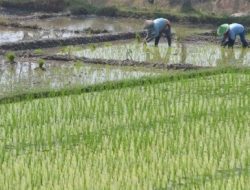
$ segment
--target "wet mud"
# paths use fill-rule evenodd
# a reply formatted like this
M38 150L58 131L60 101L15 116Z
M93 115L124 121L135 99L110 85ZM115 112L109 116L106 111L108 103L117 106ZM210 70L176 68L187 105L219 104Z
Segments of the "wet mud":
M36 25L24 25L19 23L6 21L0 21L0 25L3 26L16 28L25 29L32 29L36 30L38 29L42 29L42 28Z
M201 42L217 43L220 41L220 40L214 31L210 31L212 32L199 33L194 35L190 35L184 38L183 41L184 42L194 43Z
M30 41L19 42L11 43L7 43L0 45L0 51L3 52L6 50L21 50L38 49L55 47L59 46L76 45L83 44L96 43L121 40L126 40L135 38L139 35L140 36L144 36L147 34L143 31L140 32L130 32L124 33L104 34L100 34L89 36L74 37L55 39L46 39Z
M184 41L182 42L189 43L193 43L206 42L220 45L222 38L217 36L216 32L214 31L210 31L212 32L208 32L192 35L188 36L182 40ZM237 41L236 39L235 44L236 47L241 46L241 43L238 39Z
M102 29L93 29L90 27L83 30L77 30L61 29L53 29L54 32L61 32L81 34L96 34L109 33L109 31L105 29L101 30ZM12 22L0 21L0 26L4 26L9 27L21 29L28 29L39 30L46 31L48 30L44 28L37 25L26 25L14 22Z
M182 63L178 64L170 64L162 62L155 63L149 62L129 60L130 59L125 60L121 60L103 59L96 59L84 57L78 58L80 57L72 57L60 55L45 56L41 56L32 54L29 54L28 57L39 57L45 60L63 61L68 62L77 61L81 61L85 63L102 65L121 66L140 67L153 68L157 69L174 70L191 70L208 68L210 67L206 67L189 64Z
M93 43L106 42L112 41L125 40L134 39L138 37L140 38L144 38L146 34L146 32L145 31L133 32L115 33L109 34L101 34L109 31L97 31L89 29L84 32L86 33L90 32L88 33L103 32L100 34L89 36L72 37L66 38L50 39L46 39L30 41L24 41L12 43L7 43L0 45L0 50L4 51L5 50L21 50L38 49L56 47L58 46L77 45ZM190 42L194 43L199 42L205 42L218 43L219 41L217 37L213 35L203 34L195 34L197 35L188 36L181 40L184 42ZM82 31L75 31L79 33Z

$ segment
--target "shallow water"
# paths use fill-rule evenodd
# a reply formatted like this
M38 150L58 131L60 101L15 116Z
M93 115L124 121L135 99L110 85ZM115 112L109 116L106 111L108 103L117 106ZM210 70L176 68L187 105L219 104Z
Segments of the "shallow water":
M177 64L179 63L192 64L200 66L217 66L223 64L231 64L250 65L250 50L241 48L229 49L222 48L218 45L206 43L185 43L174 43L170 49L167 44L163 39L158 48L155 48L152 43L151 43L146 46L141 43L133 42L121 42L92 45L81 47L79 46L72 48L70 53L75 56L82 57L94 58L111 59L123 60L130 59L135 61L139 61L158 62L169 64ZM63 54L62 50L58 50L58 54Z
M139 31L143 30L144 19L126 18L121 18L98 16L82 16L80 17L56 17L47 19L39 20L29 20L28 23L31 25L37 25L45 29L56 29L79 30L83 30L89 28L95 29L98 30L107 30L111 32L128 32ZM199 26L187 25L181 25L176 23L172 23L173 31L173 32L182 33L193 32L191 33L209 31L212 27L208 25ZM23 24L27 23L25 20Z
M17 64L8 64L1 56L0 61L0 97L21 92L24 92L36 90L51 89L57 89L77 86L80 85L86 85L99 83L107 81L112 81L124 79L137 78L144 76L151 75L155 75L160 72L158 71L155 72L147 70L135 68L126 68L106 66L89 65L82 63L69 63L54 61L46 61L45 67L46 71L38 69L38 64L36 60L17 60Z
M142 29L141 25L144 21L139 19L121 18L104 17L100 16L101 17L93 16L83 16L81 17L56 17L47 19L39 20L30 20L27 22L31 25L37 25L45 29L58 29L79 30L83 30L89 28L103 30L105 29L111 32L131 31L135 31L140 30ZM23 24L27 23L26 21L22 21Z
M17 28L6 27L0 26L0 44L8 42L14 42L21 41L42 39L49 38L63 38L81 35L85 34L76 34L72 31L82 31L88 28L91 28L97 30L106 30L110 32L118 32L139 31L143 30L143 26L144 20L141 19L125 18L99 17L95 16L84 16L80 17L57 17L39 20L39 19L28 20L22 21L17 21L24 25L37 25L45 30L33 30L29 29ZM173 22L173 32L180 38L184 36L200 32L206 32L211 30L211 26L205 25L201 27L197 26L193 27L192 25L180 25ZM0 20L8 20L8 15L1 15ZM70 32L63 32L59 30L66 29ZM10 15L9 20L16 22Z
M22 29L7 27L0 26L0 44L11 42L26 41L31 40L35 40L53 38L64 38L69 37L76 36L78 35L72 32L64 32L49 30L34 30Z

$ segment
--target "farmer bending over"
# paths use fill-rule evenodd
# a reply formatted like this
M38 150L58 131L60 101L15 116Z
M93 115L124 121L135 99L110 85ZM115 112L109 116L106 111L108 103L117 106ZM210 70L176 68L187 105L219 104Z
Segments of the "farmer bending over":
M244 26L240 24L234 23L232 24L224 24L220 26L219 27L217 30L217 34L220 36L224 36L222 41L221 44L224 47L228 46L229 47L233 48L237 35L239 35L242 43L243 48L248 47L248 43L245 38L245 34L246 32Z
M157 18L159 19L151 20L146 20L145 23L144 29L148 30L147 31L147 35L145 39L145 43L148 42L153 41L151 40L155 39L155 46L158 46L158 44L163 33L167 39L169 47L171 46L171 25L169 20L162 18Z

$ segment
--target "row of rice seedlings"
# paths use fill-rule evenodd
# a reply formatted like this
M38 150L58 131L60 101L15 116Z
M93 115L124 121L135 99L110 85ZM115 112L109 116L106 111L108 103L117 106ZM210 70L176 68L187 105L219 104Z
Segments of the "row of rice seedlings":
M19 189L247 189L250 184L249 144L250 140L249 118L250 112L250 91L249 87L250 75L244 74L224 74L220 75L133 88L99 92L11 104L0 105L0 126L1 130L0 143L0 184L3 189L13 189L20 187Z
M76 56L83 57L109 59L125 60L127 59L137 61L160 62L173 64L180 63L191 64L203 66L214 66L228 64L238 64L247 65L249 62L249 53L244 50L234 50L222 48L212 44L208 44L208 43L200 45L180 43L173 44L172 48L168 48L165 43L161 44L156 48L152 45L143 45L142 43L134 42L129 43L124 43L116 44L112 46L106 46L106 45L98 47L95 45L91 45L86 48L76 48L70 53Z

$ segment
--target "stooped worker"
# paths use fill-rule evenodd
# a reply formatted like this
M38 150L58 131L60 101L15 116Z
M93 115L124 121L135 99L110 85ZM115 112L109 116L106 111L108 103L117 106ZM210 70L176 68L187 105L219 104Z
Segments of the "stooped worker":
M245 29L243 25L236 23L232 23L234 24L223 24L219 26L217 30L217 34L220 36L223 36L223 38L221 42L221 45L224 47L228 46L229 47L233 48L233 47L235 43L236 38L239 34L242 44L242 45L244 48L248 47L248 42L246 41L245 34L246 33Z
M146 20L145 23L144 29L148 30L147 31L147 35L144 41L146 43L152 41L154 38L155 42L155 46L158 46L161 36L164 34L167 39L169 47L171 47L171 40L172 42L171 35L171 24L169 20L162 18L158 18L154 20Z

